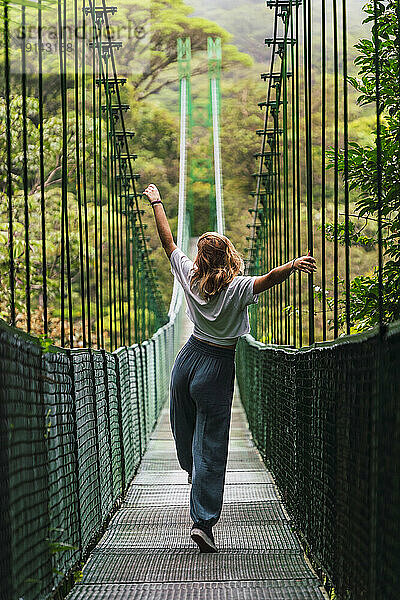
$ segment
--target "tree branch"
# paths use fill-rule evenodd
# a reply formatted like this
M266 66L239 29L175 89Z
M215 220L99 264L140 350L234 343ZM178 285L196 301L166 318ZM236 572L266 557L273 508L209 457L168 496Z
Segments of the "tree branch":
M355 214L349 214L349 217L364 218L362 219L370 220L378 222L378 219L368 216L362 215L362 216ZM382 219L382 223L384 223L385 225L389 225L392 223L389 221L385 221L387 220ZM340 213L338 214L343 216L346 214L344 213Z
M48 187L49 185L54 183L55 182L50 180L56 172L62 167L59 163L49 174L45 182L44 183L44 187ZM36 185L32 188L29 194L29 195L33 195L37 191L40 186L41 181L38 181Z
M149 86L146 86L143 91L144 92L138 95L138 100L142 100L160 91L163 87L177 83L179 81L179 77L174 77L176 78L166 80L155 88L148 90ZM207 71L206 67L203 69L199 67L193 70L192 77L197 75L202 74Z

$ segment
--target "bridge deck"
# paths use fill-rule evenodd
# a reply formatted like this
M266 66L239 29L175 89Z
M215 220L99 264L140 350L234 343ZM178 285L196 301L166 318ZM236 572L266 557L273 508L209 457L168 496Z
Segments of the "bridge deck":
M229 456L223 509L220 521L214 529L216 542L220 550L218 554L200 554L189 536L191 524L188 507L190 490L185 473L179 469L169 424L168 408L164 408L140 467L121 508L113 517L108 528L84 567L82 582L76 585L68 596L68 600L98 599L133 600L195 599L210 598L226 599L311 600L326 598L320 589L318 580L306 561L298 541L291 530L290 522L270 473L265 468L256 449L252 443L244 412L236 392L233 406Z

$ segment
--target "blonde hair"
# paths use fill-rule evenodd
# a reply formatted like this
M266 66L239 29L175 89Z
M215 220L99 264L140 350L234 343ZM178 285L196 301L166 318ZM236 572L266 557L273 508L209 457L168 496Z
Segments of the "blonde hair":
M197 287L197 291L204 299L209 300L215 296L220 292L239 274L243 273L243 262L242 258L230 240L225 236L215 232L206 232L200 236L197 244L198 248L198 252L194 264L194 271L191 280L191 288Z

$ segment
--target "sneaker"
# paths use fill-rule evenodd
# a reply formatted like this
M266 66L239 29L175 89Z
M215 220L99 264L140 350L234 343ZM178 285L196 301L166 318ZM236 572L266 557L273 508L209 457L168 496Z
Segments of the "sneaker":
M191 539L197 544L199 548L201 553L214 553L219 552L215 545L214 539L211 530L207 530L207 532L200 528L197 525L193 525L191 532Z
M192 477L189 473L188 475L188 483L191 484L192 484Z

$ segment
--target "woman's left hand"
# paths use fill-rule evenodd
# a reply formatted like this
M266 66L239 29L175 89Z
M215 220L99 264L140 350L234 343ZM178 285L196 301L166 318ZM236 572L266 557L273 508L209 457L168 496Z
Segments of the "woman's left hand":
M309 250L308 255L299 257L295 259L294 265L295 269L311 274L317 269L316 265L316 261L314 257L310 255L310 251Z
M160 201L161 199L160 194L158 189L154 184L150 184L144 191L143 194L147 196L150 202L151 203L155 201Z

